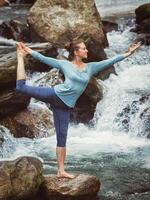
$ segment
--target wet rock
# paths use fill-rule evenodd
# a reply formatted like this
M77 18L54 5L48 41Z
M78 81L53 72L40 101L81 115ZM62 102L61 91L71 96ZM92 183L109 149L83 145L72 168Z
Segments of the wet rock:
M5 5L9 5L9 1L7 0L0 0L0 7Z
M24 95L13 90L8 90L10 91L5 91L1 93L0 98L0 119L1 119L7 116L12 115L25 108L26 108L29 103L30 99L30 98Z
M147 46L150 45L150 34L142 33L142 35L141 33L135 41L135 43L140 41L141 43Z
M43 106L39 106L38 108L37 104L35 109L35 107L31 107L20 112L12 116L5 118L2 120L0 120L1 125L2 125L8 128L14 136L15 137L26 137L30 138L39 137L46 137L54 134L54 128L52 112L49 111L48 108L47 108Z
M136 22L137 24L135 28L131 29L131 31L136 32L139 34L143 34L138 37L138 40L140 40L146 45L150 45L150 3L146 4L140 6L135 10L136 18Z
M55 1L37 0L33 7L29 10L28 19L29 23L32 27L40 36L44 38L48 41L56 43L61 47L69 40L73 38L81 36L83 33L87 33L97 40L99 45L99 41L104 48L107 43L105 35L102 28L103 26L100 20L100 17L96 8L95 4L93 0L79 1L67 1L69 0L61 1Z
M17 66L16 52L12 52L10 53L9 53L5 55L3 55L0 59L0 83L1 87L0 90L2 90L6 89L10 87L13 88L15 86L16 74L16 64Z
M148 19L143 21L142 20L141 27L141 33L146 33L150 34L150 19Z
M114 30L117 31L118 29L118 24L116 23L104 20L102 20L102 22L104 26L104 28L106 32L110 32Z
M143 122L144 120L143 132L145 133L146 137L150 139L150 108L146 108L141 114L140 117Z
M5 200L14 199L24 199L35 195L38 191L39 187L43 181L42 170L42 163L37 158L29 157L20 157L15 160L11 161L0 161L0 199L7 199Z
M36 0L29 0L31 1L27 0L9 0L11 4L12 3L23 4L31 4L35 3Z
M3 127L4 126L0 126L0 148L2 148L2 145L4 141L4 137L5 131Z
M0 58L0 90L4 90L10 88L8 89L12 89L15 87L16 81L16 74L17 60L16 53L13 48L13 50L12 52L4 53ZM50 67L36 60L30 56L29 56L25 58L25 68L34 71L47 71L51 68ZM40 49L39 47L38 51L40 51L43 55L52 57L56 57L58 55L57 48L49 44L47 47ZM37 46L36 48L34 47L33 49L37 49Z
M31 42L32 41L29 28L28 24L25 24L20 21L16 20L12 20L10 21L4 22L1 24L0 25L0 36L2 36L9 39L13 39L17 41Z
M130 196L126 199L129 200L149 200L150 198L150 191L148 192L143 193L128 195Z
M146 3L148 4L144 4L140 6L135 10L136 18L136 23L138 24L142 24L140 23L147 19L150 19L150 3Z
M71 200L76 199L80 200L81 199L86 199L86 200L90 199L90 200L97 195L97 191L98 192L100 187L100 183L97 177L93 176L80 174L81 175L77 175L74 179L59 179L55 176L53 175L49 175L45 176L45 183L42 185L41 190L42 190L45 197L47 197L47 199L66 199Z

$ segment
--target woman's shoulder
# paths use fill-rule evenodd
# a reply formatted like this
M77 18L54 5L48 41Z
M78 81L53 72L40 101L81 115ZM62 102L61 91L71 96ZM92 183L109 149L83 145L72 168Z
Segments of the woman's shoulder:
M60 64L65 65L71 65L71 62L69 60L61 59L59 60Z

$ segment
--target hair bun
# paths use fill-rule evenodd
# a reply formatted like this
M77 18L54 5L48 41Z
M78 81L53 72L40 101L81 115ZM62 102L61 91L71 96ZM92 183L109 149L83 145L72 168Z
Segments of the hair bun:
M65 49L68 51L70 51L71 46L71 42L67 42L65 45Z

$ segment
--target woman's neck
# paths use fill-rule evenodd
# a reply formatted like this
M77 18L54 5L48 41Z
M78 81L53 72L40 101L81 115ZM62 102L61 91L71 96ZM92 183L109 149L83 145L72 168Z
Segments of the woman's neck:
M71 62L79 67L83 67L84 63L81 58L80 58L76 57L78 58L74 58Z

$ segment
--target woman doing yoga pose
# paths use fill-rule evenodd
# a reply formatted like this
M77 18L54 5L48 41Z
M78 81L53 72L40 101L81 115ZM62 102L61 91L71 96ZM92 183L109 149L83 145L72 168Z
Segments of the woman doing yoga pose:
M74 178L74 175L69 173L65 172L64 168L64 164L66 153L66 143L68 127L70 116L70 110L74 107L77 100L84 91L88 83L93 75L113 64L117 62L122 60L132 54L141 44L139 43L130 45L130 46L127 52L123 54L115 56L109 59L97 62L84 63L83 60L87 58L88 51L84 42L80 40L75 40L68 44L66 48L69 52L69 56L68 60L60 60L45 56L29 48L22 43L18 42L17 45L17 56L18 60L17 75L17 80L16 89L21 92L29 96L29 97L33 97L44 102L50 103L52 108L54 118L55 130L56 128L57 145L56 150L58 167L57 174L58 177ZM50 66L59 69L63 73L65 77L65 81L62 83L54 86L53 88L37 87L30 86L26 84L26 76L24 66L24 58L27 54L31 54L33 57Z

